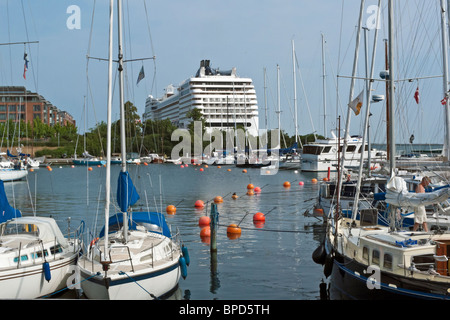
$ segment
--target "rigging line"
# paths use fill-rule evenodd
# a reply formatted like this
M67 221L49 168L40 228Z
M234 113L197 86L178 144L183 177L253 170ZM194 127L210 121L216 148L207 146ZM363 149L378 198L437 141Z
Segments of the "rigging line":
M153 71L153 76L152 85L150 91L151 93L155 93L155 97L157 94L157 90L156 71L156 60L154 47L152 38L151 33L150 27L149 18L148 12L145 0L143 0L144 8L146 19L147 26L150 43L152 52L152 56L154 57L153 67L154 73Z
M26 34L27 42L29 42L29 37L27 23L25 16L25 11L23 3L23 0L21 0L21 4L23 16L24 21L25 29ZM38 93L38 87L36 79L35 73L36 72L32 71L33 78L36 90ZM30 59L30 62L33 68L32 69L34 70L33 64L34 66L34 59ZM32 55L31 52L31 48L28 44L28 49L30 53L30 57Z
M8 41L11 42L10 26L9 13L9 0L7 0L6 5L7 17L8 35ZM12 65L13 67L12 58L11 46L9 46L10 64L10 69L11 85L13 82L13 70Z

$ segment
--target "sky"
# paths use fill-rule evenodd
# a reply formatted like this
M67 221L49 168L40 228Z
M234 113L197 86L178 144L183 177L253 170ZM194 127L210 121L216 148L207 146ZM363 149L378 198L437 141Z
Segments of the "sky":
M210 60L212 67L227 70L236 67L238 76L252 78L257 93L261 128L265 127L264 115L267 107L269 129L277 127L277 64L280 68L282 128L291 135L295 134L294 113L294 91L292 49L294 43L297 62L296 67L298 131L301 135L314 132L326 136L337 126L337 118L341 114L341 128L345 127L349 101L364 89L364 80L355 80L354 94L350 97L350 79L355 51L357 26L361 3L357 0L190 0L123 0L124 51L126 60L155 57L151 59L126 63L125 99L133 102L142 116L147 95L161 97L167 84L177 85L197 72L201 60ZM75 118L80 131L88 130L101 121L106 121L107 62L86 57L107 58L109 0L0 0L0 43L35 41L39 43L0 46L0 86L20 85L40 94L61 110L67 111ZM401 13L396 20L398 79L433 76L432 78L398 82L397 89L399 105L397 113L398 120L397 141L406 144L413 133L416 143L443 143L443 109L440 101L443 97L442 64L438 1L398 0L396 10ZM385 143L385 103L371 104L370 138L379 143ZM384 41L387 37L386 4L383 0L374 71L376 79L384 66ZM364 2L362 22L368 29L369 62L372 55L373 38L375 33L372 23L374 15L373 7L378 1L373 0ZM364 111L359 116L351 115L350 135L362 135ZM362 34L360 46L357 77L365 77L364 38ZM23 79L23 54L26 49L30 62L27 79ZM116 78L114 84L115 91L113 118L118 118L118 83ZM374 81L374 94L385 94L384 82ZM145 71L145 77L137 86L136 81L142 65ZM326 68L325 76L326 98L324 104L322 63ZM420 104L416 103L413 98L417 86L420 92ZM322 34L325 40L325 61L322 60ZM266 89L264 85L264 70L266 70Z

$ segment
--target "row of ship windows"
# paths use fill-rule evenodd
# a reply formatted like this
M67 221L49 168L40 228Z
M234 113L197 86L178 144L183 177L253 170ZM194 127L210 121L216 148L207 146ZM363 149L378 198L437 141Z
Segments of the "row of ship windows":
M30 258L33 259L42 258L44 252L44 256L47 257L48 255L48 250L46 249L44 249L42 253L42 251L38 251L31 253L30 254L30 255L25 254L20 256L20 260L21 262L25 262L29 260ZM58 253L62 253L62 248L58 243L58 245L50 247L50 251L52 255L54 255ZM14 263L17 263L19 259L19 257L15 257L14 259Z
M393 263L393 259L391 254L387 253L385 253L383 257L383 268L387 269L392 270ZM378 250L372 250L372 255L371 264L379 266L381 266L380 255L380 251ZM369 262L369 248L367 247L363 247L363 259L367 262Z

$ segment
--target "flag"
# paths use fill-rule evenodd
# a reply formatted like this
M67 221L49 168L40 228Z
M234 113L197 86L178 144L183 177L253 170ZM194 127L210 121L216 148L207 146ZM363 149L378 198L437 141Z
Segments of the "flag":
M26 81L26 72L28 69L28 63L29 61L27 57L27 53L25 51L24 56L24 68L23 77Z
M355 115L359 115L363 103L364 91L363 89L360 94L348 105L355 113Z
M144 68L143 66L142 66L138 76L137 83L137 84L145 77Z
M418 86L415 92L414 97L414 98L417 104L419 104L419 88Z
M447 97L445 97L441 100L441 104L443 105L446 105L447 103Z

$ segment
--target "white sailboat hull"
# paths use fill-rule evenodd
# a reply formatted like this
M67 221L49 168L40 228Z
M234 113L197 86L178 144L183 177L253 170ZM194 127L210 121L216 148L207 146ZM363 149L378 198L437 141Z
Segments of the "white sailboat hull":
M0 179L4 181L12 181L24 179L28 174L28 172L29 171L20 169L21 170L13 169L0 169Z
M162 268L156 269L150 268L142 270L138 272L130 272L126 274L115 274L106 278L102 275L94 276L92 273L81 267L81 276L83 293L90 299L125 300L142 300L158 298L173 290L178 284L181 274L180 267L178 261L173 261L172 263Z
M73 256L59 260L53 261L49 261L51 277L50 281L45 281L44 269L42 263L20 268L9 269L0 271L0 299L32 299L49 295L66 287L67 280L70 275L70 267L76 265L77 253L74 253Z

